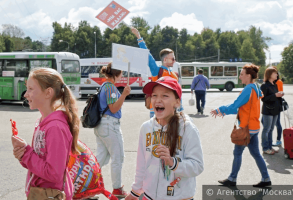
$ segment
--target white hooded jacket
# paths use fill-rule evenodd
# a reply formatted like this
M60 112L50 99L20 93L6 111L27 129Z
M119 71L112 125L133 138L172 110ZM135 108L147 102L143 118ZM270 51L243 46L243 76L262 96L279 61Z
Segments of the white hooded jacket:
M149 199L163 200L166 199L171 200L188 199L192 199L195 194L196 186L196 177L203 172L203 155L199 136L199 132L195 125L190 120L189 116L185 115L185 124L183 119L180 115L179 124L179 141L177 145L176 154L173 158L174 160L174 165L170 167L171 171L168 181L166 177L165 178L160 159L156 153L156 149L159 143L165 145L166 143L166 135L167 125L163 127L162 136L161 133L162 126L156 121L155 116L141 126L139 138L139 142L137 156L137 163L135 181L132 186L131 194L136 197L140 196L140 194L145 193L145 197ZM172 196L167 195L167 190L170 183L178 177L182 179L174 187Z

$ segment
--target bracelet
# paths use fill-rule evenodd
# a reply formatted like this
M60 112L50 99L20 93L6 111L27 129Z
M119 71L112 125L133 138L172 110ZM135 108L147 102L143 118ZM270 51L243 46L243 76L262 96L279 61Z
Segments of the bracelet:
M140 42L144 39L142 37L136 40L138 41L139 42Z

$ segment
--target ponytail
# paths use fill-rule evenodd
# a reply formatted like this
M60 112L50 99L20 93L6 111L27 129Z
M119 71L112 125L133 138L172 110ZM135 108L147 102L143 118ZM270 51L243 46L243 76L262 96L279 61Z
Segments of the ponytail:
M68 122L70 129L70 131L73 137L72 147L71 148L71 152L74 154L79 154L79 152L77 148L77 146L79 131L80 120L78 116L78 109L77 104L75 98L70 89L69 89L66 85L63 90L64 90L63 96L61 99L63 105L65 109L65 112L68 117Z
M181 112L179 113L175 111L174 115L171 117L168 123L167 134L167 139L166 143L169 148L171 157L174 157L176 154L176 149L178 144L179 132L179 125L180 127L179 121L180 115L184 120L185 123L185 118L183 113Z

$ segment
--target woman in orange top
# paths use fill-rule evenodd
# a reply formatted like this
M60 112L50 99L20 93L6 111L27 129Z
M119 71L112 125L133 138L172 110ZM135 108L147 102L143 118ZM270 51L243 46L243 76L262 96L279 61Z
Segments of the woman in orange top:
M282 131L282 127L280 121L280 113L279 113L276 124L277 130L277 139L276 143L272 144L272 146L281 146L282 144L281 139ZM279 92L283 92L283 83L280 79L279 77L279 73L278 72L277 81L276 79L275 83L277 86Z

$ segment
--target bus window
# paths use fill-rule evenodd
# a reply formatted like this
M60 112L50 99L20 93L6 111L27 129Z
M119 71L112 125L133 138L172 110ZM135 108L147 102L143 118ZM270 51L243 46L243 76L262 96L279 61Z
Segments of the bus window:
M237 76L237 67L235 66L225 66L224 69L224 76Z
M89 78L89 74L96 74L100 73L101 66L81 66L81 78Z
M62 73L79 73L80 71L80 66L78 61L64 60L62 60L61 63L61 69Z
M6 60L6 67L2 70L5 71L14 71L15 75L13 76L18 77L27 77L28 75L28 69L27 62L24 60Z
M223 76L223 66L211 66L211 76Z
M181 69L182 73L182 77L194 77L194 67L192 66L182 66Z
M137 73L130 72L129 77L141 77L141 74L137 74ZM123 71L122 73L122 77L128 77L128 71Z
M38 67L43 67L52 68L52 60L31 60L29 61L30 65L30 70L31 70Z

